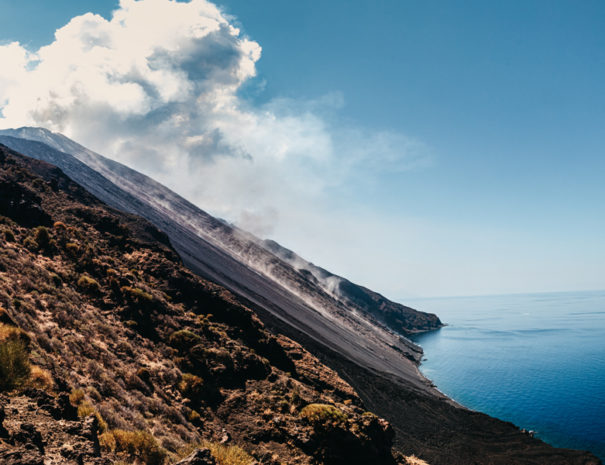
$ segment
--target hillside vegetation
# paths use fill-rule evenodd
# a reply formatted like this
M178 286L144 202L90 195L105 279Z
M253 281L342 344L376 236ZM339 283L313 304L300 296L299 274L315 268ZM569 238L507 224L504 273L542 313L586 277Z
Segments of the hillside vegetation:
M394 457L391 451L392 431L388 423L367 411L352 387L291 339L270 334L256 316L225 289L199 278L183 267L165 235L143 219L111 210L62 174L56 167L20 156L0 146L0 446L0 464L53 463L145 463L153 465L175 463L196 450L206 453L205 463L224 464L386 464L405 463L404 457Z

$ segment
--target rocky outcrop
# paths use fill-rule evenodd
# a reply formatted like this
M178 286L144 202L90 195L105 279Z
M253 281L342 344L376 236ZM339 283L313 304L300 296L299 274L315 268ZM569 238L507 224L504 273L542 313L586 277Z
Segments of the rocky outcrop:
M60 397L53 397L42 391L31 390L15 396L0 396L0 417L2 425L0 432L0 462L4 465L47 465L70 464L109 465L110 461L102 458L97 436L98 430L98 420L93 416L79 420L73 413L71 404L67 408Z

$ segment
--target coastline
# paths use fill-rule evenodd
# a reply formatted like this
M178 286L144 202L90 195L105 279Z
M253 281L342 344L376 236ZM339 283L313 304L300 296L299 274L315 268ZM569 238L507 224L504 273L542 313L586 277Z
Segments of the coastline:
M591 451L603 461L603 430L600 425L600 408L595 404L602 381L602 363L577 365L577 355L603 345L597 340L602 321L603 292L582 293L524 294L508 296L489 296L449 299L430 299L441 301L427 306L430 311L446 316L452 325L449 331L424 338L424 334L411 336L414 342L422 347L425 354L419 364L419 369L423 376L431 382L436 390L469 411L486 414L512 424L521 432L555 447ZM580 321L576 316L581 310L583 316Z
M335 371L354 388L363 401L366 408L389 421L395 434L394 441L395 448L406 455L413 454L433 465L467 465L471 463L497 465L602 465L602 461L589 452L577 450L556 448L539 439L523 433L516 425L465 407L438 390L432 381L419 370L419 363L401 356L403 373L379 371L350 358L347 354L331 348L320 340L287 324L268 312L256 307L259 315L268 327L297 341Z

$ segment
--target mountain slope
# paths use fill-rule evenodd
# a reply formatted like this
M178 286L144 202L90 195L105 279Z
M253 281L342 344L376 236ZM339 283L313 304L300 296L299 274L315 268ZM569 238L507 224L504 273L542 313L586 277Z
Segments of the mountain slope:
M401 376L420 389L426 389L426 384L419 375L414 361L420 360L421 350L408 340L398 336L394 331L404 333L437 328L442 324L436 316L415 311L374 294L376 301L359 299L358 295L367 295L364 289L332 274L327 280L312 272L318 268L306 262L304 267L296 267L274 253L275 248L247 233L214 218L157 182L125 166L94 153L61 135L35 128L22 128L17 130L1 131L0 142L32 157L55 163L71 177L113 207L143 216L169 235L175 248L189 267L201 275L210 279L247 298L250 302L324 346L368 368ZM380 306L396 309L400 319L390 331L378 316ZM329 280L337 284L338 296L330 290ZM344 299L341 295L340 288L352 297ZM83 169L82 163L86 164L89 169ZM44 143L31 143L31 139ZM5 137L10 134L19 138Z
M108 203L123 210L140 213L165 232L185 263L195 272L231 289L247 302L274 332L284 334L294 339L332 368L356 390L367 406L391 422L396 433L396 443L399 450L421 456L435 465L480 464L599 464L590 454L553 448L534 438L522 433L513 425L458 407L431 387L418 371L416 365L421 353L419 349L393 332L421 330L441 325L437 318L389 302L381 296L349 282L305 261L292 252L270 241L263 241L211 217L152 180L121 165L94 154L62 136L38 129L26 128L12 133L23 137L38 138L65 150L78 152L78 161L72 156L31 140L2 137L0 141L36 158L55 160L66 172Z
M156 465L173 463L197 447L218 458L225 451L238 456L242 465L253 465L255 459L267 464L397 464L391 452L392 431L387 422L366 411L360 399L348 384L292 340L271 335L252 312L222 287L199 278L184 267L165 235L143 219L110 209L51 165L27 158L0 146L0 374L0 463L9 465L76 464L110 464L118 460ZM18 373L14 370L16 355L25 353L36 366Z

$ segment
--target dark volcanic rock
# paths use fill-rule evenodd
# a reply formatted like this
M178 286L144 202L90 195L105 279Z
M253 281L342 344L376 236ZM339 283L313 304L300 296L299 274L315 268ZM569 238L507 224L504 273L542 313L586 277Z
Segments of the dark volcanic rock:
M11 440L16 443L23 444L26 449L32 449L37 448L40 454L44 455L44 442L41 433L36 428L36 426L30 423L22 423L19 430L11 435Z
M43 225L47 226L51 224L51 217L40 207L40 198L30 190L20 185L16 182L8 181L4 181L0 183L0 215L8 216L21 225L28 227ZM6 161L0 157L0 164Z
M2 449L0 449L0 458L2 465L44 465L44 457L38 452L34 450L20 449L15 448L8 452L3 453Z
M105 465L108 461L100 457L100 450L98 440L98 421L94 416L81 420L74 420L60 417L55 414L61 410L53 398L48 399L45 392L30 389L19 396L0 398L5 416L3 423L5 433L0 440L0 464L5 465L72 464Z

